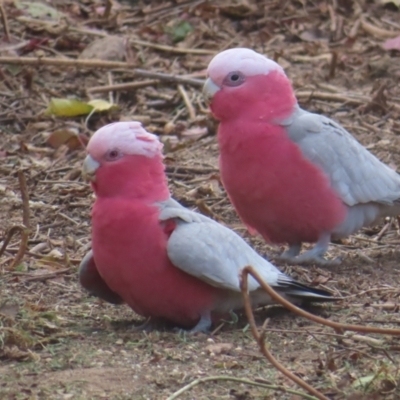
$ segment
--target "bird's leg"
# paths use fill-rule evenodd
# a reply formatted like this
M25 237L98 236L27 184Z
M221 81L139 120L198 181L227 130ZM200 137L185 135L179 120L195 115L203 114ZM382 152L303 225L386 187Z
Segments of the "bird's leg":
M290 260L298 256L301 250L301 244L289 244L289 249L283 252L283 253L277 258L283 261Z
M331 260L324 259L324 255L328 249L331 237L331 233L327 232L322 233L314 247L300 255L295 255L290 258L290 252L295 250L295 246L290 246L288 251L282 254L282 260L283 260L290 264L299 264L308 265L313 264L321 266L332 266L340 264L341 260L342 259L338 258ZM285 253L289 253L288 255Z
M200 319L197 324L193 328L189 330L190 333L194 333L198 332L209 333L212 325L211 315L210 312L206 312L201 315Z
M206 312L201 315L200 319L196 325L192 328L188 330L179 328L175 328L174 330L179 332L180 333L195 333L199 332L206 333L210 333L210 329L212 325L211 314L210 312Z

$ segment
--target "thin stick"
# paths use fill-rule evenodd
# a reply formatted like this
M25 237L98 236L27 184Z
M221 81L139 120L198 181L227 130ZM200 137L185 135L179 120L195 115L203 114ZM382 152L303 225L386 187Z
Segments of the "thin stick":
M7 15L4 8L3 1L1 0L0 3L0 7L1 21L3 24L4 34L7 42L10 42L10 33L9 28Z
M178 83L187 84L194 86L203 87L205 80L200 79L196 79L183 76L174 75L163 73L149 71L141 69L134 69L133 72L138 76L157 79L164 81L170 82L174 82ZM1 57L0 62L1 64Z
M242 383L254 386L262 387L267 389L276 390L300 396L307 400L316 400L316 398L295 390L287 388L283 386L261 383L242 378L238 378L229 376L219 375L221 376L213 376L202 378L197 379L193 381L189 384L183 387L171 395L165 400L174 400L178 398L182 394L186 392L199 384L204 383L210 381L216 381L220 380L225 381L230 381Z
M134 69L130 63L101 60L73 59L50 58L44 57L40 58L28 57L0 57L0 64L28 65L35 66L61 66L83 68L94 68L117 69L128 69L137 76L161 80L163 81L187 84L200 87L204 85L204 80L191 78L183 76L169 74L149 71L141 69Z
M12 270L19 264L23 257L27 249L29 236L30 232L30 221L29 198L25 178L22 170L18 170L18 177L20 188L22 200L23 220L23 225L13 226L8 233L7 237L3 244L2 248L0 251L0 255L5 251L6 247L11 239L15 232L20 231L21 233L21 239L19 248L17 253L13 261L8 269Z
M53 272L37 275L33 276L29 276L24 279L25 282L40 281L44 281L58 276L58 275L66 273L71 271L71 268L65 268Z
M376 236L373 240L378 241L380 241L385 233L388 231L391 226L392 222L392 220L389 221L391 222L386 223L379 233Z
M102 86L96 86L86 89L90 93L100 93L104 92L123 91L135 90L136 89L153 85L156 85L160 81L152 79L154 80L146 80L138 82L131 82L127 83L117 84Z
M338 93L331 93L312 91L300 91L295 93L298 99L317 99L327 101L334 101L343 103L347 103L353 105L363 105L371 103L371 99L365 96L359 95L355 95L358 97L351 97L342 95ZM388 102L387 105L397 111L400 111L400 105L393 103ZM1 58L0 61L1 64Z
M153 43L145 41L139 40L130 40L130 43L156 49L158 50L183 54L187 54L208 55L214 55L218 52L213 50L201 49L181 48L163 45Z
M107 74L108 82L108 86L112 86L114 85L113 80L112 71L108 71ZM108 92L109 98L109 100L110 104L114 104L113 92L111 91Z
M183 85L179 84L177 87L180 94L181 95L189 114L190 119L193 120L197 117L196 116L195 110Z
M2 256L6 249L10 241L14 235L18 232L23 232L25 228L23 225L15 225L10 228L5 236L5 238L2 246L0 250L0 257Z
M23 223L27 229L30 229L30 214L29 201L29 197L24 174L22 170L18 170L18 177L20 188L22 201L23 209Z
M245 310L250 326L252 333L258 344L262 353L273 366L284 375L304 389L306 391L310 393L320 400L330 400L313 387L297 376L295 375L276 360L272 354L270 353L265 344L263 335L260 335L257 329L251 305L248 289L248 274L251 274L260 284L264 289L264 283L260 277L260 282L254 274L255 270L250 266L246 266L242 271L240 284L243 297Z
M113 4L112 0L106 0L106 6L102 17L106 20L110 17Z
M247 275L250 274L270 296L275 301L291 311L299 315L316 323L331 327L337 331L342 332L347 330L351 331L369 333L376 333L394 335L400 335L400 329L388 329L384 328L370 327L359 325L347 324L343 324L331 321L321 317L316 316L296 306L292 303L284 298L269 286L251 266L246 266L242 272L242 280L247 282Z
M362 16L361 21L361 27L368 33L369 33L374 36L382 39L386 39L395 37L399 35L399 31L390 31L385 29L379 28L372 24L368 22Z
M295 93L298 99L317 99L321 100L342 102L348 103L354 105L362 105L369 101L368 99L360 96L354 97L350 97L337 93L332 93L313 91L300 91ZM0 62L1 64L1 57Z

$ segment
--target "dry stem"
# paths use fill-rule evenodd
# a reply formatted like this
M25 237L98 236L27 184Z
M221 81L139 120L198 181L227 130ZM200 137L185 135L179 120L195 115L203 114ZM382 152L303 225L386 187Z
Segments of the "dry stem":
M196 113L194 108L190 100L189 96L186 91L183 85L179 84L178 86L178 90L184 102L189 114L189 116L191 120L195 120L196 116Z
M115 91L126 91L133 90L144 87L145 87L158 84L158 80L148 80L136 82L131 82L127 83L117 84L102 86L95 86L87 89L87 92L92 93L112 92Z
M200 87L204 84L203 80L181 76L132 68L132 64L125 62L119 62L99 60L72 59L50 58L43 57L39 58L29 57L0 57L0 64L28 65L35 66L47 65L48 66L66 66L86 68L126 69L130 69L137 76L161 80L163 81L187 84Z
M202 49L182 48L169 46L165 45L157 44L141 40L130 40L130 43L156 49L158 50L183 54L187 54L208 55L214 55L218 52L212 50Z
M1 16L0 17L1 21L3 24L4 34L7 42L8 41L9 43L10 39L10 34L8 20L3 3L3 1L0 1L0 12Z
M197 379L193 381L189 384L183 387L171 395L165 400L174 400L178 398L182 394L196 386L201 383L212 381L230 381L242 383L249 385L261 387L268 389L280 391L296 395L302 397L307 400L316 400L316 398L295 390L287 388L283 386L261 383L242 378L238 378L230 376L220 375L222 376L213 376L202 378Z
M395 335L400 335L400 329L388 329L384 328L370 327L359 325L347 324L343 324L331 321L321 317L316 316L296 306L292 303L284 298L269 286L251 266L246 266L242 272L242 280L247 282L247 274L251 274L254 278L269 295L272 299L286 308L295 313L316 323L319 323L323 325L328 326L334 329L338 332L349 331Z
M29 198L25 178L22 170L18 170L18 177L20 188L22 201L23 219L23 225L16 225L10 228L6 236L2 247L0 250L0 257L4 252L8 244L16 232L21 232L21 239L19 248L17 253L13 261L8 269L11 270L15 268L19 264L23 257L27 249L28 242L30 231L30 221Z
M258 344L262 353L275 368L306 391L310 393L320 400L329 400L329 399L313 387L294 374L281 364L269 351L265 343L264 335L262 335L258 332L252 310L248 288L248 274L252 275L266 291L270 294L266 287L270 288L258 275L251 266L248 266L243 269L241 277L241 289L244 301L244 307L250 326L252 333Z

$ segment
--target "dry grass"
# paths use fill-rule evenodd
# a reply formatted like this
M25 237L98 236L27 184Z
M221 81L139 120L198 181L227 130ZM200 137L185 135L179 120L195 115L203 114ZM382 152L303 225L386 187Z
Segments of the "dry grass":
M89 186L80 178L80 168L85 152L79 140L53 148L47 141L49 134L61 128L76 128L83 142L99 127L111 121L139 119L165 142L171 191L182 204L208 214L239 232L262 254L272 258L281 250L248 236L229 203L218 180L216 126L208 114L198 86L189 80L204 78L205 69L213 53L232 46L249 46L278 60L292 79L302 107L328 115L341 123L385 163L400 168L400 122L399 52L388 53L380 47L385 39L400 34L399 11L392 3L384 6L378 1L226 1L222 2L186 1L121 2L77 1L46 1L67 16L56 21L46 16L33 17L5 0L2 15L7 17L0 48L0 200L1 238L13 226L23 224L22 203L17 172L22 168L27 181L31 230L24 259L11 269L22 239L14 235L0 261L0 397L7 399L164 399L195 379L222 375L260 381L301 390L275 370L261 355L242 315L237 324L227 322L214 336L188 336L165 332L140 333L129 329L129 323L138 318L129 308L108 305L88 296L77 284L76 267L90 246L90 209L93 199ZM275 357L287 368L332 399L398 399L400 395L398 366L400 343L397 337L345 334L306 321L276 306L256 311L256 322L261 325L269 317L267 340ZM311 310L318 314L342 323L398 328L398 298L400 293L398 221L394 220L361 232L344 241L331 245L331 256L347 256L341 266L335 269L278 266L298 279L327 288L348 298L339 303ZM179 397L183 399L296 399L300 396L226 380L203 381ZM127 64L111 68L94 67L13 65L1 63L2 57L44 57L52 59L76 59L85 47L97 39L111 36L125 38L83 54L82 58L102 58ZM100 98L118 104L119 110L80 117L59 118L43 114L51 98L75 96L85 100ZM136 68L188 78L185 82L135 74ZM185 20L193 29L180 42L172 41L183 32L176 27ZM124 84L111 92L103 87Z

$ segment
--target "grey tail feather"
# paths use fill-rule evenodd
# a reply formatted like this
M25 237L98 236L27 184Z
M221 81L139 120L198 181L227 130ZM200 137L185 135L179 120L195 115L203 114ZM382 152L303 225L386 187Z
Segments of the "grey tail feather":
M337 301L341 299L339 297L335 297L328 291L311 287L291 279L291 278L284 276L278 278L278 285L279 291L285 293L286 295L307 301L317 302L332 301Z

